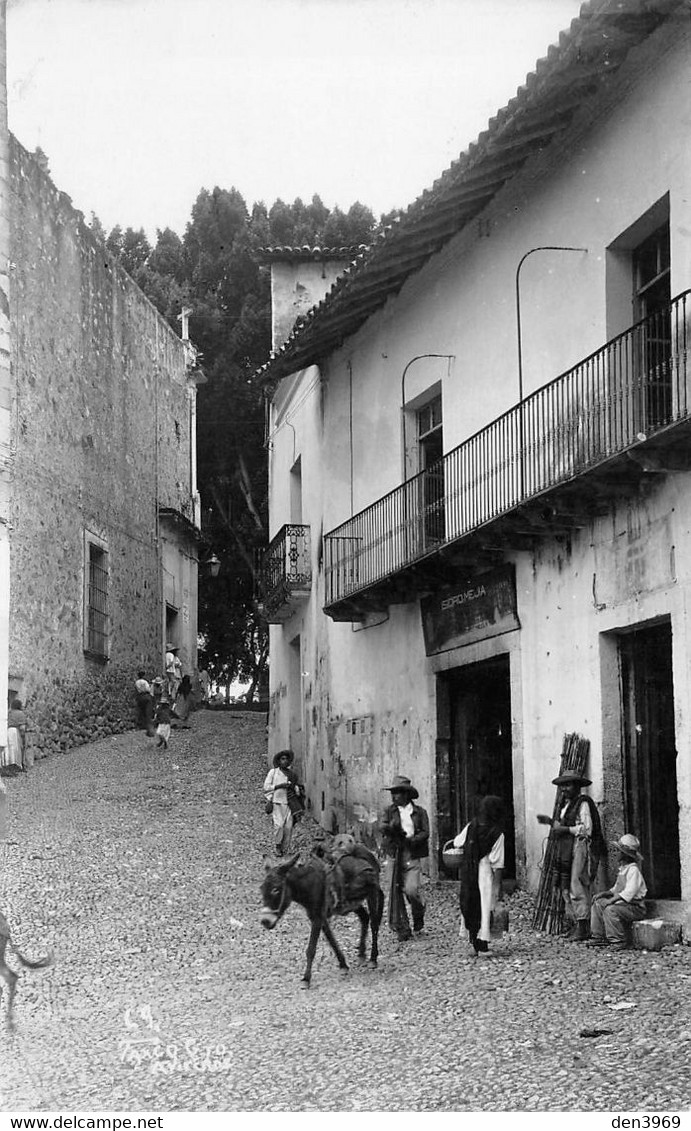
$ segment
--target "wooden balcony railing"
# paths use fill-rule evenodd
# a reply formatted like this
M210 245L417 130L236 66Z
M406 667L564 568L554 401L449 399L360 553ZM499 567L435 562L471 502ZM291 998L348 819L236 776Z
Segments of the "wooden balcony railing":
M275 536L260 559L259 578L260 601L266 618L271 622L279 622L289 616L298 602L308 595L312 583L310 537L310 526L287 523Z
M666 428L688 418L691 399L688 346L691 335L691 291L686 291L658 312L642 320L492 422L420 474L409 480L324 536L326 609L398 572L560 484L567 483Z

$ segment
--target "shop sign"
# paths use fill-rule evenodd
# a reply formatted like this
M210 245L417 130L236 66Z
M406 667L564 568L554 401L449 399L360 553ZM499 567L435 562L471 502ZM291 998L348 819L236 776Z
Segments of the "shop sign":
M467 578L460 585L445 587L420 602L426 655L431 655L521 628L517 613L514 567L508 565L486 573Z

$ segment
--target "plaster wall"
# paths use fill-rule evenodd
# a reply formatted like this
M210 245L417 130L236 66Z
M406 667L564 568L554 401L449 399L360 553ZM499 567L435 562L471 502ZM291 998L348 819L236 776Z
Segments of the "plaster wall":
M27 703L36 746L42 752L132 724L132 682L140 665L155 674L162 667L161 590L158 507L173 507L192 519L189 403L184 346L128 276L113 261L33 157L12 138L11 157L12 280L11 284L14 474L12 496L9 677ZM84 651L85 537L88 533L102 540L108 550L110 635L108 665L93 662Z
M536 158L496 198L480 219L434 257L326 363L325 428L331 439L326 451L330 489L325 501L325 529L330 530L402 482L402 401L409 403L439 380L442 386L445 451L451 450L518 401L518 358L516 326L516 272L522 256L532 248L551 244L588 248L587 252L537 252L524 262L520 276L524 396L561 374L634 321L631 301L614 326L608 319L606 299L609 244L669 192L673 295L691 285L691 152L684 142L691 112L679 93L689 89L688 61L691 33L685 24L673 40L662 34L628 61L615 90L595 121L578 119L571 134ZM431 353L453 355L453 361L422 357L409 366L402 391L402 373L416 356ZM351 512L348 467L358 467ZM652 153L641 160L641 139L654 138Z
M684 498L687 475L661 477L629 502L612 502L611 514L566 542L547 538L532 553L507 551L507 560L515 563L520 631L427 658L423 651L419 603L391 607L380 622L355 628L326 618L318 538L399 485L403 477L403 407L441 385L445 450L449 451L517 401L516 269L526 251L548 243L587 248L587 252L536 252L524 263L521 278L525 394L568 369L633 320L630 301L617 309L623 324L613 326L607 308L608 246L638 218L669 193L673 295L691 285L690 151L683 141L689 126L688 73L689 28L657 33L629 58L595 118L577 117L570 135L540 155L498 195L481 220L447 245L321 367L321 413L304 418L289 406L298 402L298 386L288 387L282 404L296 430L289 443L303 453L304 518L312 530L315 570L312 597L286 626L272 629L272 688L288 687L287 641L300 635L304 671L311 673L301 690L305 708L305 768L316 816L371 827L386 798L380 791L392 772L409 773L434 819L435 676L438 672L508 652L510 656L517 851L529 886L538 884L543 835L534 814L551 809L563 735L576 730L590 739L593 791L609 829L603 763L603 719L615 712L602 681L606 634L659 616L672 616L679 786L685 899L691 899L688 738L688 580L678 566L691 520ZM280 483L280 449L289 439L277 433L273 455L272 524L280 527L286 489ZM278 699L269 742L278 749L281 713Z
M176 641L179 645L179 655L183 673L191 676L197 667L198 580L198 560L195 549L185 537L168 528L163 522L160 529L161 554L163 585L163 605L159 630L159 638L165 648L166 632L166 604L177 611ZM157 668L162 672L165 668L165 659L162 655Z
M311 528L313 586L311 598L283 625L270 627L270 678L269 755L293 742L291 719L296 703L289 684L295 668L295 640L300 639L299 701L302 713L302 749L295 751L308 788L313 814L328 827L343 822L346 809L366 830L371 828L386 796L382 792L383 778L401 772L414 777L425 804L432 805L435 725L432 677L425 672L419 609L416 605L394 607L385 621L365 627L334 623L323 615L324 583L321 565L321 514L327 485L322 471L329 447L339 439L332 431L326 444L323 417L323 380L319 368L312 367L291 379L290 392L283 388L275 400L270 443L270 527L272 535L290 518L290 468L301 459L303 494L303 519ZM405 722L401 718L401 688L406 688Z
M522 701L526 828L529 881L536 887L544 831L534 822L537 812L551 811L555 793L550 781L558 770L563 733L578 731L591 741L589 775L593 780L591 794L598 802L608 840L623 832L619 782L612 777L612 769L620 760L622 739L615 636L625 629L669 619L672 627L677 778L683 899L691 900L691 770L689 720L689 625L691 512L688 473L655 477L636 495L616 503L608 515L597 520L568 542L544 541L529 561L519 563L517 573L518 604L521 624Z
M322 300L347 264L344 259L307 260L300 259L273 262L271 270L272 323L272 349L278 349L290 334L297 319Z

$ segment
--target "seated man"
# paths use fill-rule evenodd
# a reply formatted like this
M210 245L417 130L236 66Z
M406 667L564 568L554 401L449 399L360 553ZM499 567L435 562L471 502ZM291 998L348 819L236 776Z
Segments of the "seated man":
M616 881L612 889L599 893L592 899L591 914L591 937L586 945L590 947L609 947L614 950L623 950L628 948L630 926L632 922L645 918L646 911L645 900L647 889L641 870L642 859L639 840L631 834L625 834L616 842L612 842L619 852L619 867Z

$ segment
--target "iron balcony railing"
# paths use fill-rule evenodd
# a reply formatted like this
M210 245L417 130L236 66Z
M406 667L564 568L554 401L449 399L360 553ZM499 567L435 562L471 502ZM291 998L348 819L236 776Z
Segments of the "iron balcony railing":
M691 290L686 291L661 309L648 316L492 422L437 462L324 536L326 608L365 589L548 490L604 462L665 427L688 417L691 400L689 385L688 344L690 334Z
M283 526L272 540L261 558L259 584L261 601L267 611L276 611L288 603L295 592L309 590L312 581L310 540L310 527L299 524L288 524Z

